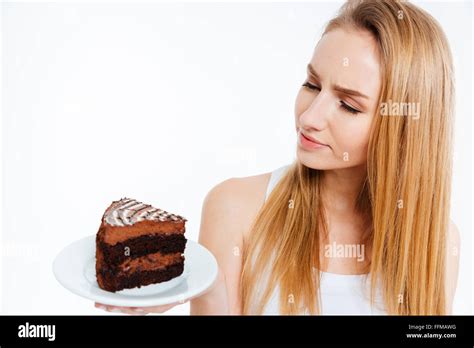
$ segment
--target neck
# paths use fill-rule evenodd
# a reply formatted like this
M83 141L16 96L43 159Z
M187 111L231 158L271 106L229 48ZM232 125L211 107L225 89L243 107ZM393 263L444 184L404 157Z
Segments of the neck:
M358 214L357 209L357 201L362 186L366 177L366 165L360 165L362 166L341 169L329 170L323 172L322 181L322 197L324 201L325 208L329 214L347 214L351 215Z

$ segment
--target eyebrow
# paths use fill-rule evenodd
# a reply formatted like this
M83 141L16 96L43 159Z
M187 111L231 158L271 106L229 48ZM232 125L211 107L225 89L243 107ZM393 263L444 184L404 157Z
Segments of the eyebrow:
M357 96L364 98L369 99L369 97L359 91L348 89L338 85L333 85L333 89L340 92L348 95ZM317 73L313 67L309 63L307 66L308 73L318 79L320 79L319 75Z

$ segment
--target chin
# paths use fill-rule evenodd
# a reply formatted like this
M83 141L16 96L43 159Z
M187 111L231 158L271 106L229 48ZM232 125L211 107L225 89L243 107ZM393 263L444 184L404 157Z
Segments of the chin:
M308 152L298 148L297 151L297 161L306 167L313 169L319 170L323 170L334 169L330 164L331 161L327 158L327 155L321 155L314 153Z
M332 155L322 154L318 153L317 151L313 152L309 152L302 149L298 147L296 152L298 162L306 167L317 170L328 170L348 168L352 166L352 165L346 162L343 162Z

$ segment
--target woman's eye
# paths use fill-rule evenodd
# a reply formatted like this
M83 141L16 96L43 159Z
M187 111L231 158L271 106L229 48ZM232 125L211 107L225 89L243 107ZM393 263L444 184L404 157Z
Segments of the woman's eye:
M340 106L346 111L352 114L356 114L360 113L360 111L356 109L353 108L341 100L340 102ZM316 91L320 91L321 89L319 86L311 84L312 83L306 82L302 85L302 86L307 88L313 91L316 90Z
M361 112L357 110L348 105L342 101L340 101L340 104L343 109L348 112L352 114L356 114Z
M309 83L310 82L305 82L302 86L307 88L311 90L316 90L320 91L321 90L320 87L317 86Z

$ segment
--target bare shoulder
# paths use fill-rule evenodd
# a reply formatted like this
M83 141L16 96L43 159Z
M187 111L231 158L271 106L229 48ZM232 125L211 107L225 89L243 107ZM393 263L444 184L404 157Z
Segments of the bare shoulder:
M236 195L240 196L245 195L253 196L258 195L258 193L264 194L264 192L268 183L271 173L258 174L258 175L243 177L234 177L221 182L212 188L207 196L213 196L217 195L220 196L228 194Z
M266 188L270 177L270 173L266 173L257 175L245 177L237 177L228 179L216 185L210 190L205 199L205 203L219 207L222 213L226 213L227 217L233 217L237 212L237 217L242 218L243 213L253 210L264 201Z
M447 249L446 264L446 284L447 306L447 312L449 315L452 311L452 307L456 290L458 278L459 268L460 247L461 247L460 233L456 225L450 220L450 225L447 236L447 241L446 245Z
M212 219L216 225L224 225L229 233L245 233L248 226L249 228L253 219L264 202L266 189L270 178L270 173L265 173L246 177L234 177L221 182L212 188L205 197L203 205L203 213L206 213L208 217Z

